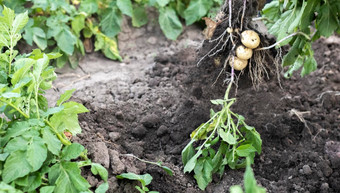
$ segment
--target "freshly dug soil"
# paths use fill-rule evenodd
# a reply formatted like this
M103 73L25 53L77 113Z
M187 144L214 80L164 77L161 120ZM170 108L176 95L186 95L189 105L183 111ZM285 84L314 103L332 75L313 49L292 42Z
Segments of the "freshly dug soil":
M242 184L244 170L226 170L221 180L216 176L204 192L198 188L192 174L184 174L181 159L181 151L188 142L190 133L202 123L209 119L209 108L218 109L209 100L223 98L226 86L223 82L224 75L212 86L221 70L210 62L202 63L200 67L196 67L197 53L202 37L200 30L192 27L185 31L177 42L169 42L162 37L159 28L151 25L133 32L127 25L124 30L135 35L131 39L120 36L120 46L125 59L122 64L104 59L99 54L93 54L87 57L76 71L60 70L63 79L55 83L56 91L49 97L54 100L57 93L73 87L77 88L74 99L89 108L90 112L79 116L83 132L72 139L86 146L89 151L89 156L93 161L103 164L109 171L110 192L118 193L137 192L134 186L139 183L126 180L117 180L115 176L126 171L141 174L150 173L153 177L153 181L149 186L149 190L156 190L162 193L228 192L231 185ZM233 106L233 111L243 115L249 125L253 125L261 135L263 142L263 152L255 158L254 170L257 181L270 192L340 192L340 93L340 38L335 36L317 41L313 46L319 70L301 79L297 73L292 79L281 79L281 87L275 77L268 80L255 91L247 74L240 76L237 90L232 93L238 100ZM171 177L157 166L146 164L126 155L131 154L143 159L153 161L161 161L175 172ZM84 174L94 188L99 185L98 178L91 176L85 167Z

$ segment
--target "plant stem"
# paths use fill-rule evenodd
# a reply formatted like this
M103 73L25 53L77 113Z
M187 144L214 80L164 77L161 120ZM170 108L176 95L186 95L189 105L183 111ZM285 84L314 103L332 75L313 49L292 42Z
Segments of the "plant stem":
M38 87L37 89L36 87L35 96L36 109L37 113L37 118L40 119L39 107L38 102ZM38 83L38 86L37 87L40 85Z
M44 120L47 125L52 128L52 130L57 136L62 143L62 144L67 145L67 146L72 144L71 142L66 139L62 137L63 136L59 134L61 133L58 133L57 129L47 120L46 119Z
M241 22L240 31L242 31L243 27L243 22L246 8L246 1L248 0L243 0L243 9L242 13Z
M11 103L2 99L0 99L0 101L5 103L12 107L13 108L26 118L27 118L28 120L29 116L17 107Z
M132 154L123 154L121 155L132 157L140 161L151 164L155 165L160 166L160 164L156 162L148 161L140 158Z
M231 29L232 26L232 22L231 24L232 18L232 0L229 0L229 26Z
M311 38L306 34L302 32L296 32L294 33L289 35L279 41L272 45L267 47L260 48L254 49L257 51L270 49L278 45L284 41L296 35L303 35L303 36L307 38L305 39L311 40Z

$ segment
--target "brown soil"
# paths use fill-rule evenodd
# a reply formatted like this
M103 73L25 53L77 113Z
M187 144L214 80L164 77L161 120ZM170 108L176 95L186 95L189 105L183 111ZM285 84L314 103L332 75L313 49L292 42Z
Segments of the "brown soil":
M162 193L203 192L198 189L192 174L184 174L181 159L181 150L189 140L189 135L197 126L209 119L209 109L217 107L210 105L210 100L222 98L226 87L222 79L212 86L220 70L210 63L204 63L198 68L196 64L196 51L202 40L201 29L187 28L177 42L166 41L157 25L151 24L138 30L132 30L125 24L123 35L119 36L122 53L125 59L123 64L104 59L101 55L93 54L85 58L77 70L61 69L61 78L55 83L56 91L49 93L50 99L55 100L57 95L67 89L77 88L74 99L82 103L90 109L90 113L82 114L79 119L84 132L73 139L89 149L89 157L105 166L109 171L110 192L121 193L138 191L133 188L137 183L125 180L117 180L114 176L124 172L148 173L154 176L149 188ZM301 79L298 74L290 79L281 79L282 90L274 77L260 86L259 90L254 90L247 75L241 76L236 94L237 102L233 107L233 111L245 116L247 123L256 127L263 140L263 153L255 158L254 170L257 181L270 192L340 192L340 156L340 93L340 37L333 36L329 39L321 39L314 44L315 56L319 65L317 71ZM228 192L230 186L242 183L244 170L227 170L221 180L217 176L204 192ZM124 154L132 154L146 160L161 161L174 171L174 176L167 175L161 168L138 161ZM87 178L95 188L98 184L98 179L89 175ZM88 171L84 170L85 177Z

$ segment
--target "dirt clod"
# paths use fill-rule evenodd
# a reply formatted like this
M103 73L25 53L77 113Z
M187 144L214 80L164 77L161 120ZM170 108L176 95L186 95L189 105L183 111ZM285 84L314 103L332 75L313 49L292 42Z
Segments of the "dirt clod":
M89 145L88 150L90 155L91 155L93 162L99 163L103 165L104 167L108 169L110 165L110 159L108 149L104 142L97 142Z

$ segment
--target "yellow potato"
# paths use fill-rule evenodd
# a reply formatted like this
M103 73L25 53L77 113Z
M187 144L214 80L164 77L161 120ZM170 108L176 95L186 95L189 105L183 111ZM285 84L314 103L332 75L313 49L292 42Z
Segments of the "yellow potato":
M236 54L238 58L245 60L247 60L251 58L253 53L252 49L246 47L242 45L241 45L237 47L236 50Z
M259 36L255 31L251 30L246 30L241 33L241 41L243 45L249 48L253 49L258 47L260 43L260 38Z
M233 69L240 71L244 69L247 65L248 64L248 60L244 60L237 57L234 57L234 65L233 62L233 58L230 58L229 63L230 66L233 67L235 68Z

